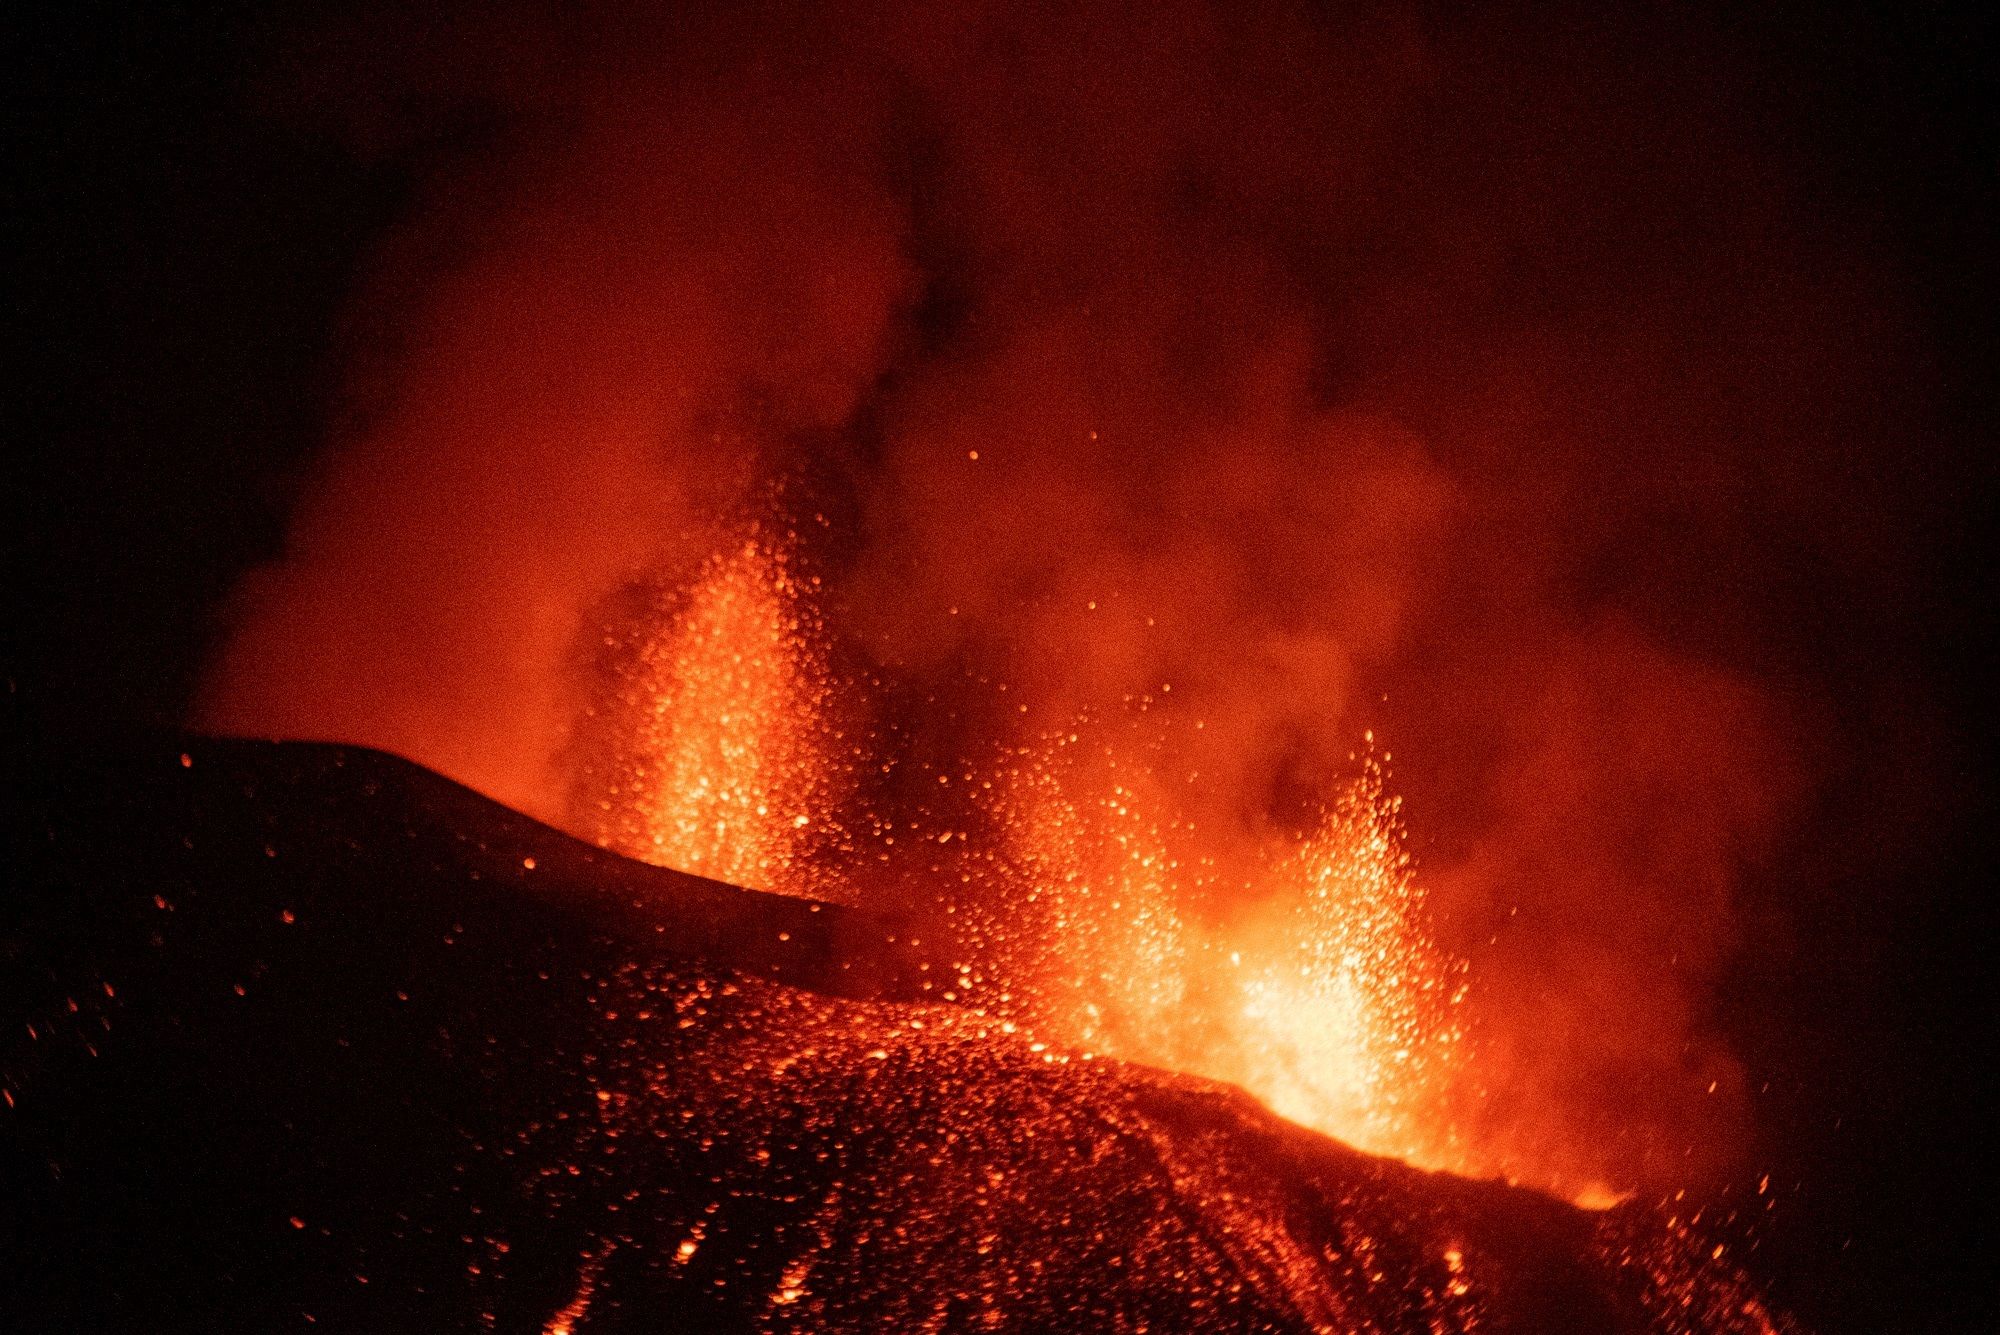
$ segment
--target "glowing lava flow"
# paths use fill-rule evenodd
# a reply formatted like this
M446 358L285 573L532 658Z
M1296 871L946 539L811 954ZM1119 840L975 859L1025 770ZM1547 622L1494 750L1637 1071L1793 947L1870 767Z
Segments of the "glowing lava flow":
M752 537L733 550L710 558L682 601L657 606L664 626L645 635L619 670L609 779L587 815L599 842L635 858L758 889L838 895L819 861L803 855L840 834L831 824L842 769L836 752L814 614L784 546Z

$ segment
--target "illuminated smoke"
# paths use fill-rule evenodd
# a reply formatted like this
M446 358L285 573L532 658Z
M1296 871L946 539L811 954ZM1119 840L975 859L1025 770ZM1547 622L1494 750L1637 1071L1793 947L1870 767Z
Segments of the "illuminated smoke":
M287 557L238 589L201 715L213 727L379 744L619 848L772 887L832 894L868 870L904 894L941 885L1035 958L1036 1000L1057 1032L1236 1078L1365 1142L1435 1156L1407 1126L1397 1052L1417 1076L1456 1070L1449 1133L1473 1162L1566 1188L1668 1186L1727 1167L1747 1119L1740 1067L1710 1031L1705 1002L1742 936L1737 892L1812 782L1799 738L1815 687L1769 688L1751 615L1774 553L1841 563L1887 543L1878 514L1841 491L1830 383L1874 383L1880 310L1852 267L1805 246L1748 128L1711 100L1712 69L1666 41L1619 65L1574 38L1376 10L1334 19L1276 7L1166 4L1139 20L1112 7L840 8L557 19L528 10L355 23L298 98L374 147L468 106L493 114L495 148L437 173L357 300L359 329L393 329L357 366L351 410L293 519ZM1378 845L1388 794L1356 803L1347 755L1369 727L1394 751L1403 833ZM804 597L791 556L737 526L745 511L800 542L821 582ZM1160 741L1136 742L1107 723L1143 696ZM882 714L879 734L826 720L829 702ZM1242 1045L1246 1006L1270 1038L1261 1056ZM789 482L779 514L749 502ZM1180 1013L1171 1044L1147 1017Z

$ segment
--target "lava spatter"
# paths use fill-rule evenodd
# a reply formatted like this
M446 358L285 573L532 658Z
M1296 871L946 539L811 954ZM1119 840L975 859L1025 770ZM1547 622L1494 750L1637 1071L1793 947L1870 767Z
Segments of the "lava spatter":
M761 890L839 898L842 884L808 853L841 838L833 823L847 765L836 726L811 586L818 580L796 572L791 542L758 533L706 560L689 588L651 598L635 630L610 636L612 688L596 708L576 807L601 844L642 860Z
M1450 1120L1451 1094L1466 1054L1459 1007L1466 994L1463 967L1433 945L1423 925L1423 902L1382 765L1369 753L1306 840L1269 843L1249 884L1225 900L1249 908L1196 920L1180 909L1215 884L1216 873L1176 847L1190 843L1148 766L1127 763L1116 748L1080 746L1090 727L1083 722L1016 763L999 804L1019 886L991 932L1003 941L998 960L1021 1018L1073 1046L1241 1084L1280 1114L1365 1149L1432 1167L1476 1169Z

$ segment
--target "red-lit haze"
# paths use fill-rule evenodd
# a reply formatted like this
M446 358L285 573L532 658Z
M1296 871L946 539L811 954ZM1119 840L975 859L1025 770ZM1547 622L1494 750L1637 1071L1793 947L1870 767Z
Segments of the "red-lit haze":
M447 108L477 103L501 128L433 181L357 301L359 329L386 328L279 561L238 590L201 716L215 728L361 741L405 754L589 837L787 889L845 859L908 889L924 878L911 842L953 849L945 880L999 867L977 912L1049 926L1034 881L1119 883L1101 850L1138 858L1148 907L1118 913L1233 965L1227 1006L1169 995L1126 1007L1188 1030L1132 1048L1232 1075L1213 1017L1299 1010L1289 939L1324 883L1394 926L1314 978L1373 971L1374 1000L1321 990L1312 1005L1408 1008L1416 1059L1294 1040L1259 1092L1279 1105L1338 1061L1447 1066L1454 1163L1569 1189L1675 1186L1719 1170L1740 1147L1747 1102L1738 1066L1703 1021L1710 985L1738 942L1736 888L1810 784L1795 706L1760 675L1755 626L1775 532L1835 559L1881 540L1826 442L1889 317L1784 197L1721 58L1697 35L1626 32L1645 57L1522 17L1443 27L1393 7L1319 20L1283 6L766 8L716 17L366 21L327 37L296 101L382 152ZM1365 1073L1312 1097L1367 1101ZM1383 781L1361 738L1393 756Z

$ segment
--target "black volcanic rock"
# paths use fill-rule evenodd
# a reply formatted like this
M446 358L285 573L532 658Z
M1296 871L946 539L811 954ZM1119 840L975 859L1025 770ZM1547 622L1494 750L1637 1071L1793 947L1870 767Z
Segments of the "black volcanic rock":
M0 917L0 1330L642 1331L799 1330L1642 1332L1781 1329L1729 1271L1697 1264L1635 1212L1593 1216L1529 1192L1420 1172L1361 1154L1275 1118L1240 1092L1205 1081L1049 1050L980 1013L923 1001L932 969L898 923L646 868L587 847L403 761L362 749L150 735L23 753L10 843L16 868Z

